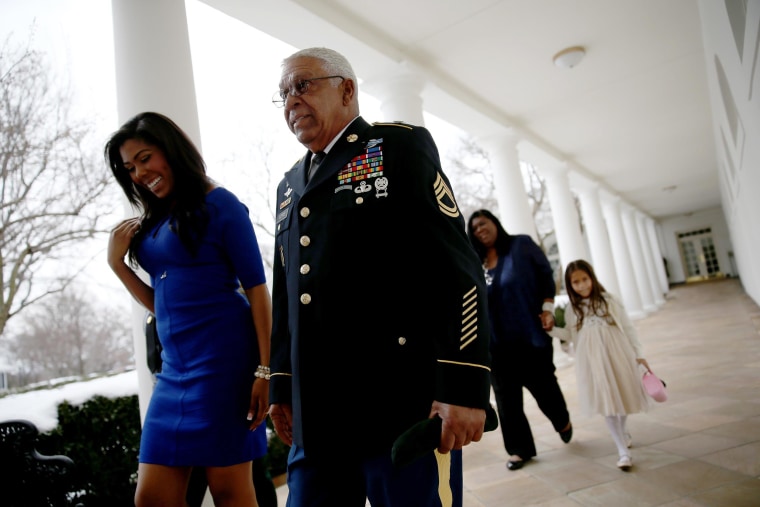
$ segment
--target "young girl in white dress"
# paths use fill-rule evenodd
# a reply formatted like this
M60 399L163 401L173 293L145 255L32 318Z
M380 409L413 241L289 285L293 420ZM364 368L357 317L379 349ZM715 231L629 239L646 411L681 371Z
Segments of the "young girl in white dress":
M565 313L565 328L554 327L550 334L562 340L571 340L577 353L575 362L579 400L584 414L589 415L596 413L603 414L620 456L616 466L627 472L632 466L632 459L630 454L631 438L626 429L626 419L628 414L646 411L649 406L649 400L643 388L638 364L649 370L649 365L642 355L642 349L635 330L621 302L614 296L608 293L597 279L592 266L584 260L576 260L568 264L565 273L565 283L570 302Z

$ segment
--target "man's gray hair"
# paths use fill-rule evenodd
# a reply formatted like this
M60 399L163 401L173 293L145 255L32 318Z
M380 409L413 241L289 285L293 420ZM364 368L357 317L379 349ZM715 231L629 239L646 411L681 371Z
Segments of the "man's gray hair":
M328 75L338 75L351 80L358 86L358 82L356 76L350 63L343 55L332 49L321 47L314 47L301 50L284 59L282 63L283 66L294 59L306 57L318 59L323 63L324 68Z

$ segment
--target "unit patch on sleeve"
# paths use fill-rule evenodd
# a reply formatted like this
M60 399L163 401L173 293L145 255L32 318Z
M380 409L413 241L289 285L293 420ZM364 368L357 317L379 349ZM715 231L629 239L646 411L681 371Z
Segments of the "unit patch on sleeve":
M434 190L439 209L442 213L450 217L455 218L460 215L457 204L453 196L453 194L442 177L440 173L438 173L434 184Z

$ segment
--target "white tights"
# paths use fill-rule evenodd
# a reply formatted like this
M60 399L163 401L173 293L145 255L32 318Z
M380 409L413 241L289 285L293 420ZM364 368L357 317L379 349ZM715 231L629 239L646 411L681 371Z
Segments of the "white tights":
M613 415L611 416L605 416L606 423L608 428L617 447L620 458L621 457L629 455L626 439L626 430L625 428L627 416L625 415Z

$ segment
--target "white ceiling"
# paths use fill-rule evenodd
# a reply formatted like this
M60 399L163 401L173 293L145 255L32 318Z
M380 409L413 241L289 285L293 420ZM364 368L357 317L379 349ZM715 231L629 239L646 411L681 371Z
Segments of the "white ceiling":
M521 157L539 165L545 160L566 162L576 175L600 182L603 188L656 219L720 206L720 193L699 12L696 0L381 0L203 0L210 5L296 47L327 46L344 53L351 61L359 77L368 80L407 69L423 74L429 81L422 94L425 109L477 136L515 129L526 140L520 143ZM554 67L551 56L566 47L578 45L586 48L586 58L573 69Z

